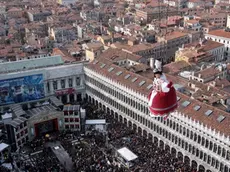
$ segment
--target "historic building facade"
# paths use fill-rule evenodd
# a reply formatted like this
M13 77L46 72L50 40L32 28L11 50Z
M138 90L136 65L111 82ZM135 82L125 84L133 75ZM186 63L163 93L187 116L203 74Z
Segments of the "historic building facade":
M61 100L65 104L71 102L75 102L83 100L85 95L84 78L83 67L85 62L77 62L69 64L65 64L61 62L55 62L59 60L58 57L50 60L48 58L44 58L42 64L38 64L41 62L40 59L30 60L25 60L7 63L2 65L8 66L8 69L13 69L6 72L0 71L0 81L1 87L8 89L4 92L6 97L2 97L0 104L2 109L14 103L27 104L30 108L31 103L48 99L50 96L54 96ZM38 87L40 88L39 93L39 97L38 95L33 98L26 96L33 94ZM22 66L22 68L19 67L15 68L16 64L19 66ZM36 80L31 78L35 77L34 76L39 78ZM5 83L11 86L4 86ZM34 67L36 63L37 67ZM19 98L21 100L15 100ZM23 68L24 64L26 66ZM14 95L17 94L18 96Z
M79 105L75 105L73 109L69 108L70 112L65 110L63 111L63 104L72 103L79 103L85 98L84 70L83 72L84 61L66 64L62 61L60 56L51 56L49 57L45 57L41 60L37 58L33 59L2 63L0 73L0 94L1 92L0 101L0 110L2 114L10 113L12 115L5 124L9 141L13 150L23 147L26 142L34 139L35 137L40 136L47 132L68 129L75 131L79 131L81 127L80 124L80 119L81 113L86 113L80 107ZM3 70L4 66L8 70Z
M86 91L86 97L89 101L103 109L108 113L112 114L118 120L140 133L145 137L151 139L164 149L169 149L171 153L175 155L182 160L190 163L194 167L208 171L213 171L230 172L230 140L228 130L226 134L224 128L227 122L225 118L227 114L211 107L209 107L203 103L193 100L186 96L178 92L178 100L179 106L178 111L172 113L166 121L158 118L154 118L149 115L147 95L151 88L152 81L139 75L126 71L119 67L105 62L96 61L84 67ZM206 119L211 115L218 117L211 122L212 119ZM200 119L197 118L198 112L201 117ZM217 114L223 114L218 116Z
M129 71L124 68L117 65L109 60L98 59L88 64L81 62L73 64L62 64L33 68L25 70L22 65L22 69L16 72L0 73L1 80L6 80L33 75L42 75L44 80L43 84L45 92L44 98L38 100L23 102L18 104L27 105L29 109L36 104L43 102L54 96L58 98L64 103L79 101L86 97L90 101L114 116L118 120L137 131L145 137L151 139L164 149L169 149L171 153L175 155L182 160L188 162L199 170L212 171L230 172L230 135L229 114L214 107L195 100L183 94L178 92L178 102L179 106L178 111L172 113L166 121L159 118L154 118L149 115L147 96L152 87L152 80L147 77L142 76ZM29 123L25 123L26 119L20 118L21 112L17 115L20 121L16 121L14 128L19 128L12 137L12 142L15 142L14 138L20 133L17 139L27 141L32 134L37 132L31 128ZM57 118L63 129L74 128L79 128L78 114L60 112L60 117ZM38 117L30 117L32 126L37 123ZM2 110L11 104L1 106ZM54 119L51 113L50 118Z

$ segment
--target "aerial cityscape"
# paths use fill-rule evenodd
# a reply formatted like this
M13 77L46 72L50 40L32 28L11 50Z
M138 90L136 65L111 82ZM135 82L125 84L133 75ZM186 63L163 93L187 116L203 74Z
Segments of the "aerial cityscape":
M0 172L230 172L230 0L35 0L0 0Z

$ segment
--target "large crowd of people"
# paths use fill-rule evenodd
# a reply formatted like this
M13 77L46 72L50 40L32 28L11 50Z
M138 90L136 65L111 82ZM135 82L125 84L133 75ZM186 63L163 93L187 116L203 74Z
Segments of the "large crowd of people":
M51 148L45 146L47 142L54 142L58 141L71 157L73 165L72 171L81 172L93 172L91 171L100 172L140 172L144 171L149 172L196 172L196 169L191 168L188 163L185 163L171 154L169 150L160 148L156 143L149 139L147 139L140 135L135 131L129 128L124 124L121 123L114 119L111 115L107 114L93 106L90 105L86 107L87 111L87 118L92 119L105 119L108 124L107 131L102 133L99 131L93 130L86 135L78 133L79 134L68 132L58 132L53 134L48 138L44 137L38 138L30 143L28 144L32 152L41 152L34 155L32 157L30 152L28 160L17 164L18 167L31 172L36 171L41 172L45 171L49 172L70 172L65 169L65 164L60 163L58 159L52 151ZM123 166L119 158L115 155L116 150L121 148L126 147L138 156L137 161L135 161L132 167L128 168Z
M94 110L93 106L89 106L87 112L92 115L87 117L94 119L98 118L105 119L109 123L108 128L108 146L106 143L106 138L105 134L95 131L84 137L84 140L78 140L75 145L65 144L67 148L71 154L73 160L77 171L98 171L102 172L107 171L136 171L159 172L196 172L196 169L191 168L188 163L184 163L173 155L171 155L169 150L165 150L158 147L157 143L153 143L152 140L146 139L139 135L133 130L129 129L128 127L121 123L117 121L111 116L99 110ZM132 168L128 169L123 167L114 154L116 150L123 147L126 147L136 154L138 156L138 160Z
M44 148L41 153L39 153L30 157L30 164L28 161L22 164L22 165L25 170L25 171L34 172L64 172L66 171L62 165L59 162L56 156L55 156L50 148Z
M50 140L45 137L41 137L36 139L31 142L25 147L27 150L26 152L22 151L21 150L19 154L17 154L17 158L15 158L16 164L17 164L17 168L23 170L23 171L36 172L45 172L43 171L50 172L67 172L65 169L61 164L58 159L53 152L50 147L46 147L45 145L47 142L48 141L53 141L55 140Z
M182 162L177 158L172 156L169 151L170 150L165 150L158 147L157 143L153 143L152 140L146 139L139 135L135 133L131 130L127 128L124 124L119 123L112 118L108 119L113 122L109 124L111 125L108 129L110 141L111 144L117 149L124 147L128 148L135 153L138 157L138 161L136 164L136 168L137 166L139 170L150 172L154 171L155 172L178 172L176 171L185 172L195 172L196 170L189 167L189 164L186 164Z

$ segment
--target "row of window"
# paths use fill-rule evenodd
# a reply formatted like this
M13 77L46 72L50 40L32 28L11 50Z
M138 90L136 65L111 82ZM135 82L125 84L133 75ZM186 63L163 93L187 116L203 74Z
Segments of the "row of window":
M17 132L21 130L22 129L27 126L26 120L24 123L22 123L18 126L17 127L15 130Z
M224 168L224 165L214 158L201 151L197 148L191 144L190 144L177 136L160 127L144 118L138 115L132 111L119 104L115 101L105 96L98 91L92 88L87 86L89 91L96 95L101 99L108 103L112 101L111 105L125 113L129 116L135 120L137 120L141 123L149 128L153 129L155 131L159 134L164 136L167 139L171 141L199 158L204 161L211 165L217 169L221 169L222 172ZM166 121L161 118L157 119L162 122L167 123L166 125L169 126L178 132L179 132L185 136L189 137L190 139L199 143L203 146L208 147L209 145L209 150L213 150L213 151L218 153L219 155L221 152L221 147L216 144L214 144L203 137L201 139L201 136L194 132L187 129L176 123L169 120ZM230 151L226 151L225 149L222 149L222 157L224 157L228 160L230 160Z
M80 129L80 125L78 124L74 124L76 125L65 125L65 129Z
M166 125L190 139L204 147L210 150L228 160L230 160L230 154L229 150L228 152L223 148L220 146L217 147L217 144L210 141L209 140L202 137L195 132L189 130L182 126L177 123L168 120L166 121L160 118L161 122L162 122ZM116 102L108 97L106 97L98 91L91 88L92 87L86 86L86 89L89 90L100 98L104 100L116 108L120 110L130 116L134 119L137 120L150 128L150 121L149 121L141 116L140 116L121 105ZM98 88L102 88L104 87L100 87ZM227 157L226 155L227 153Z
M65 118L65 122L78 122L78 124L80 120L79 119L79 118Z
M29 139L27 135L24 139L23 137L21 141L20 139L17 143L18 143L18 146L21 146L26 143L26 141L30 140Z
M73 115L78 116L80 112L78 111L72 112L74 111L64 111L64 116L72 116Z
M18 139L28 133L28 130L26 128L24 131L23 129L20 133L16 134L16 138Z
M216 42L222 43L226 44L225 43L229 44L229 41L218 39L215 38L215 39L211 37L208 37L206 38ZM228 48L227 46L227 50L228 52Z
M149 114L149 111L146 103L142 101L142 104L138 102L139 101L134 101L131 96L131 94L129 97L122 94L121 95L122 90L116 91L112 89L109 87L105 86L105 85L98 82L94 79L90 77L86 76L85 79L87 81L93 84L104 91L115 97L120 100L129 105L146 114ZM142 105L145 104L146 104L146 106Z
M53 81L53 88L54 90L61 89L69 88L73 87L73 78L69 78L67 79L68 81L66 82L66 79L62 79L58 81L58 80ZM76 81L74 82L76 82L76 86L80 86L81 84L81 79L80 77L76 77ZM47 91L49 92L51 91L49 82L47 82ZM60 84L61 88L58 88L58 82L60 82Z

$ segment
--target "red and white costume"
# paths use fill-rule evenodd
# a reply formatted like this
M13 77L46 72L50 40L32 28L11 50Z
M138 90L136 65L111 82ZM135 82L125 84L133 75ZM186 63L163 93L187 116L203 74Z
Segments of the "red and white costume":
M175 88L173 87L173 83L168 81L165 75L163 73L160 78L155 78L153 82L153 89L150 93L148 97L149 101L149 109L151 113L152 116L157 117L166 117L170 114L169 113L174 111L177 107L177 97Z

